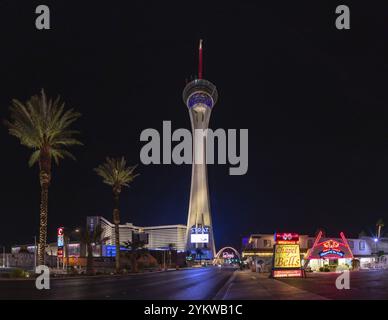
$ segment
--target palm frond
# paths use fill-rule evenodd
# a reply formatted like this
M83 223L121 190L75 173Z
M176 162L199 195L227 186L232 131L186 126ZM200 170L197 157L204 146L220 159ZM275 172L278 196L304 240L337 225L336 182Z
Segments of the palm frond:
M132 166L127 166L126 161L124 157L118 158L111 158L107 157L105 162L93 170L102 178L104 183L111 186L116 187L128 186L139 174L135 174L134 172L138 165Z
M29 161L29 165L35 164L39 159L42 149L50 150L50 155L58 165L60 159L67 157L74 158L74 156L63 148L82 144L75 136L80 132L70 129L70 125L74 123L81 115L72 109L65 110L65 104L61 102L59 96L54 100L47 97L42 88L41 94L32 96L29 100L24 103L14 98L10 107L10 118L4 122L10 134L18 138L21 144L29 148L34 149Z

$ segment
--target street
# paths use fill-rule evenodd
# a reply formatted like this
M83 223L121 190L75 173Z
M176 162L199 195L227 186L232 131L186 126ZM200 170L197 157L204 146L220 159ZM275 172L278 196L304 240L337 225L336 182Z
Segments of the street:
M335 283L339 273L308 273L306 278L296 278L270 279L268 273L255 273L248 271L236 271L233 277L217 296L217 299L230 300L319 300L333 299L335 300L342 299L388 299L388 270L366 271L360 271L350 272L350 289L337 290Z
M233 273L234 269L228 269L213 267L201 268L183 270L119 276L102 276L83 278L52 279L50 284L51 288L48 290L37 290L35 287L35 280L0 280L0 299L104 299L152 299L171 300L178 299L197 300L212 299L227 281Z
M335 285L335 281L339 274L335 273L308 273L307 278L269 279L268 274L260 273L254 273L248 270L242 271L229 268L208 267L201 268L120 276L102 276L59 279L51 278L51 290L36 290L34 280L11 280L5 279L0 281L0 299L80 299L107 299L168 300L276 300L369 299L388 299L388 270L350 272L350 290L338 290Z
M296 288L304 290L328 299L388 299L388 270L376 270L366 271L362 271L350 272L350 290L338 290L335 285L335 281L339 274L335 273L321 273L307 274L307 279L282 279L281 281Z

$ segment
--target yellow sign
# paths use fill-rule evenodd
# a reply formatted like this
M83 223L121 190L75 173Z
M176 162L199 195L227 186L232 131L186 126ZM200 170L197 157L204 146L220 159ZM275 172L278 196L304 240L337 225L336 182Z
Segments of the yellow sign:
M299 244L279 244L275 246L274 268L300 268L301 266Z

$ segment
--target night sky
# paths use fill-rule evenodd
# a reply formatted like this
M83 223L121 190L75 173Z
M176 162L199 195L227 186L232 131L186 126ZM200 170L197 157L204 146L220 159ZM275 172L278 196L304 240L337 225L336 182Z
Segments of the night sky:
M67 159L53 169L53 179L49 194L49 241L55 240L55 229L61 225L69 227L84 226L87 215L101 215L112 220L112 192L92 170L108 156L125 156L130 164L140 163L139 154L144 143L139 141L141 131L147 128L162 129L162 120L171 120L173 129L190 128L189 114L181 96L187 78L196 74L198 40L204 38L204 77L217 85L220 97L210 120L210 128L249 128L249 170L245 176L229 176L228 165L209 165L208 174L216 246L231 245L239 248L242 235L286 231L313 234L321 226L334 237L342 230L349 236L356 236L362 229L373 235L377 218L388 220L388 92L387 88L388 52L387 38L388 5L372 1L364 4L347 1L259 1L227 3L219 1L182 1L174 3L169 1L32 1L0 0L0 7L0 119L7 118L11 98L24 101L44 87L50 96L60 95L67 104L83 114L75 126L81 133L80 139L86 145L72 149L78 161ZM28 168L27 162L31 151L24 147L1 126L0 131L1 150L0 245L32 243L38 233L40 192L37 167ZM141 174L129 188L123 191L121 199L121 220L142 226L186 223L190 188L191 165L140 165L137 171ZM51 9L51 30L39 31L35 29L35 6L46 3ZM349 4L351 14L351 30L335 29L335 7L340 4Z

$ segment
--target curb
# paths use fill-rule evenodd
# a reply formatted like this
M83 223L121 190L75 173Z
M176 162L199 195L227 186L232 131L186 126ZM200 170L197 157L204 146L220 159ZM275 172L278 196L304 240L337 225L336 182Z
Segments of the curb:
M236 272L235 270L228 280L221 288L212 299L213 300L224 300L229 290L230 286L234 281L236 277Z

